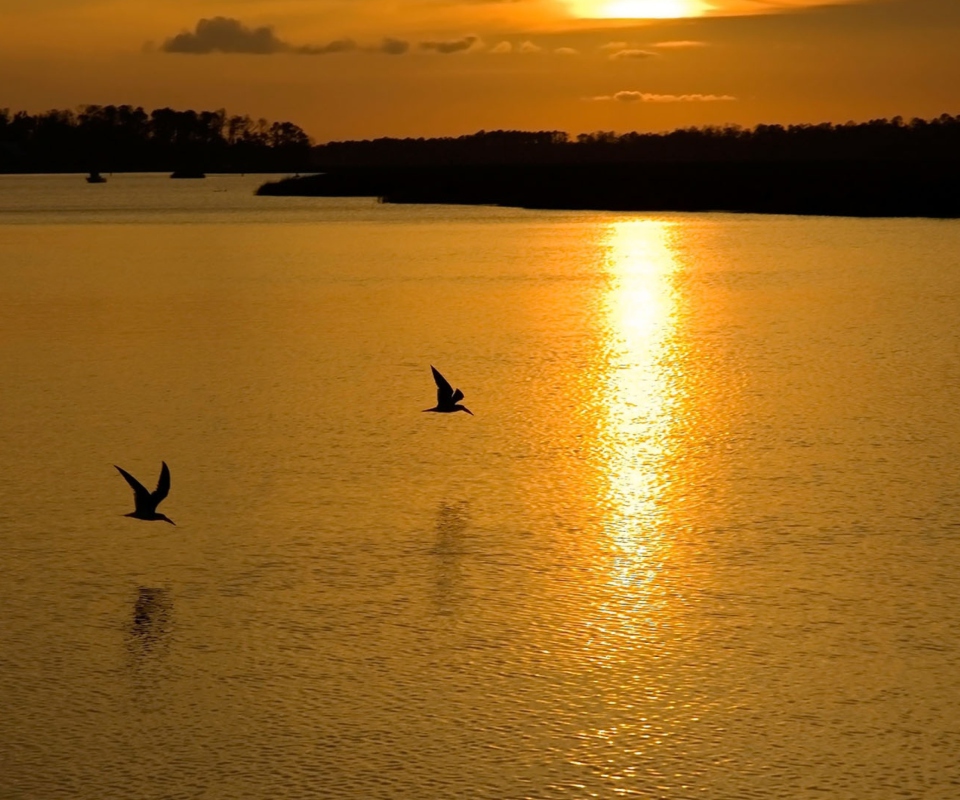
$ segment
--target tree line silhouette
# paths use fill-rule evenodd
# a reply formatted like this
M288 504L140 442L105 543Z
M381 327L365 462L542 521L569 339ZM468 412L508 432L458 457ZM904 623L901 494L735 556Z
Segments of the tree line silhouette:
M147 112L141 107L88 105L75 110L52 110L33 115L23 111L12 113L8 108L0 109L0 172L169 171L188 168L217 172L253 172L298 171L309 168L311 141L301 128L290 122L274 122L237 115L231 116L224 110L208 111L178 110L162 108Z
M386 202L507 205L534 208L642 211L747 211L756 213L960 217L960 117L944 115L932 120L881 119L863 123L779 126L689 128L660 134L599 132L571 138L562 132L482 131L467 137L437 139L382 139L358 142L336 142L314 147L314 166L321 174L266 183L257 192L264 195L375 196Z
M496 165L524 164L837 161L957 161L960 157L960 116L942 115L933 119L876 119L863 123L824 124L691 127L660 133L598 131L571 136L563 131L484 131L457 137L376 139L332 142L314 146L306 133L296 124L227 114L225 110L207 111L156 109L148 113L142 107L86 105L76 110L52 110L33 115L0 108L0 172L165 171L188 167L211 171L305 171L339 167L372 167Z
M906 123L902 117L841 124L759 125L750 129L734 125L685 128L663 133L618 133L601 131L572 137L562 131L484 131L454 138L382 138L371 140L333 142L316 146L313 152L314 167L407 166L459 166L477 164L569 164L584 163L854 161L955 161L960 159L960 116L945 114L930 120L916 118Z

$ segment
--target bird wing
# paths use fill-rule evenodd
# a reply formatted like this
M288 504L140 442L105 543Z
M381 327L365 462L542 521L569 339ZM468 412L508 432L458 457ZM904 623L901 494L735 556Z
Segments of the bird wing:
M453 394L452 399L451 397L452 402L456 403L465 398L463 394L460 389L456 389Z
M131 487L134 493L135 505L138 511L144 508L151 509L156 507L152 500L150 492L135 478L125 470L116 465L114 466L120 473Z
M435 382L437 386L437 391L438 405L443 405L451 400L453 393L453 389L443 376L437 371L435 367L431 366Z
M168 467L165 462L162 462L162 467L161 472L157 486L151 497L156 506L168 495L170 488L170 473Z

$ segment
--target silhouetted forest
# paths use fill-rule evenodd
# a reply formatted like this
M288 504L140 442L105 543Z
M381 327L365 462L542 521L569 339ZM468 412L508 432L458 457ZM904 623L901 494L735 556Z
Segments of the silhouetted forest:
M960 116L943 115L933 120L914 119L907 123L900 117L845 124L761 125L749 129L736 126L687 128L665 133L631 133L595 132L571 137L561 131L484 131L455 138L403 139L384 138L372 140L333 142L314 147L314 165L318 168L352 166L425 166L487 164L538 164L686 162L891 161L913 160L960 161Z
M386 202L504 205L537 208L649 211L740 211L766 213L872 216L960 217L960 117L942 116L933 120L876 120L866 123L779 126L690 128L661 134L585 134L572 139L560 132L483 132L454 139L393 139L331 143L314 148L315 164L322 174L265 184L257 192L264 195L377 196Z
M777 162L808 161L960 161L960 116L943 115L931 120L876 119L865 123L737 126L686 128L663 133L586 133L573 137L562 131L485 131L458 137L342 141L313 146L307 134L294 123L270 121L216 111L156 109L148 113L141 107L87 105L75 111L53 110L34 115L0 108L0 172L169 171L186 168L208 171L316 171L339 167L379 167L537 164Z
M0 108L0 172L167 171L193 169L212 172L250 172L301 171L309 168L311 141L302 129L290 122L270 122L264 119L254 120L247 116L230 116L224 111L180 111L168 108L156 109L148 113L142 107L87 105L76 111L54 110L34 115Z
M196 112L109 105L83 107L76 111L54 110L35 115L0 109L0 172L172 171L221 172L322 172L318 175L264 185L259 194L376 196L391 202L500 204L532 207L640 210L721 210L829 214L960 216L960 116L943 115L931 120L876 119L865 123L704 127L661 133L596 132L572 137L561 131L483 131L462 137L345 141L313 146L307 134L294 123L228 115L224 110Z

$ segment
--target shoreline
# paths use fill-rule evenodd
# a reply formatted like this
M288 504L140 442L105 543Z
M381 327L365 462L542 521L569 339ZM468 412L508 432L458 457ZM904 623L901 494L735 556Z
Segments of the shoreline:
M258 196L373 196L388 204L426 204L495 205L533 209L656 212L728 212L835 216L960 218L960 161L799 161L757 162L713 162L479 165L333 167L320 174L269 181L258 187Z

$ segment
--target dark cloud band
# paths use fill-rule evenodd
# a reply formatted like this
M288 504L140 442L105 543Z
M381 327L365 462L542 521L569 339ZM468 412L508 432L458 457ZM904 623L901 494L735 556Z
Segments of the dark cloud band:
M215 17L211 19L202 19L198 21L194 32L183 32L165 41L161 47L163 51L171 53L200 54L207 54L215 52L257 54L268 54L289 51L291 46L276 36L271 27L250 28L242 24L239 20L223 17Z
M429 41L421 42L419 46L423 50L429 50L444 54L450 54L464 51L469 49L478 41L478 37L474 36L468 36L461 39L444 41Z
M369 52L397 55L406 53L410 47L408 41L387 37L377 46L361 48L354 40L347 38L335 40L323 45L293 45L277 36L271 26L255 27L246 26L238 19L218 16L210 19L200 19L193 32L185 31L164 41L160 49L166 53L199 54L224 53L262 55L285 53L316 56L343 53L362 49Z

